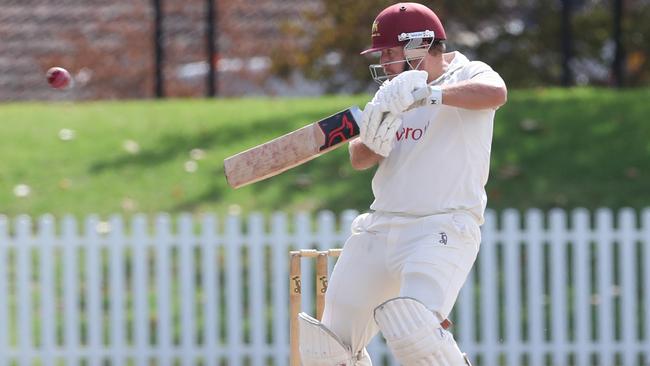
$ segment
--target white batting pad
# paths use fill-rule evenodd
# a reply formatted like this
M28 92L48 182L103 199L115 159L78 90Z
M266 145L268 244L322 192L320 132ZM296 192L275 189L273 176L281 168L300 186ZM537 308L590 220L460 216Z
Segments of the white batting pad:
M345 345L339 338L339 337L317 320L302 311L299 315L299 346L302 363L303 366L354 366L355 360L349 346Z
M435 314L415 299L402 297L389 300L376 308L374 312L375 320L395 357L404 366L426 365L437 366L465 366L466 362L455 341L452 334L440 326L440 321Z

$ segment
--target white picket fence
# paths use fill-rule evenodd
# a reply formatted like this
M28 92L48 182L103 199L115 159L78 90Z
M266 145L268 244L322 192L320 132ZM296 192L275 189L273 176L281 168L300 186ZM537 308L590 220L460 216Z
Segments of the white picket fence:
M267 218L260 215L219 217L207 215L197 219L187 215L147 217L137 216L127 225L118 215L104 222L94 216L86 219L81 229L71 216L58 221L47 215L33 223L26 215L10 220L0 215L0 366L53 365L77 366L165 365L288 365L288 251L292 248L329 248L342 246L354 213L349 211L338 217L324 211L312 217L305 214L290 216L280 213ZM639 214L632 210L591 212L581 209L570 212L554 210L546 215L534 209L521 215L510 209L499 215L488 211L479 258L454 310L454 331L462 349L468 352L475 365L581 365L650 365L650 208ZM395 365L379 336L369 346L376 365ZM313 293L313 264L303 260L303 293ZM308 296L303 303L305 310L313 310L313 297Z

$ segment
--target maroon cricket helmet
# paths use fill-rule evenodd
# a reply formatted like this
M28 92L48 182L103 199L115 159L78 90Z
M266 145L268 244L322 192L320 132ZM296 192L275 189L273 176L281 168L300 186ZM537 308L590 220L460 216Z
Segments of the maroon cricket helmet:
M418 3L407 2L403 3L399 3L389 6L379 13L372 25L372 32L371 36L372 44L370 48L360 53L365 54L384 50L390 48L405 45L406 41L400 40L400 35L417 32L430 31L434 32L434 40L438 41L446 39L446 35L441 22L436 14L428 7Z

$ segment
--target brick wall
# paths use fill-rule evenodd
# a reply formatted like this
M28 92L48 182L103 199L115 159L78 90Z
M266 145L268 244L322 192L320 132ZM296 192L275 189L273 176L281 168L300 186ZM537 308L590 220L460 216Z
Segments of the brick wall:
M104 99L151 98L154 94L154 58L153 27L154 15L151 0L0 0L0 101L15 100ZM262 69L253 70L249 67L251 60L264 61L275 45L285 40L280 28L284 21L298 17L306 10L319 6L318 0L217 0L219 55L214 55L213 60L224 60L223 65L231 65L219 73L219 95L265 94L270 92L267 85L268 74ZM204 63L207 59L205 33L205 0L163 0L164 70L165 94L171 97L204 96L205 92ZM64 66L75 76L76 84L71 90L63 92L50 89L45 82L45 71L52 66ZM189 66L193 73L182 73Z

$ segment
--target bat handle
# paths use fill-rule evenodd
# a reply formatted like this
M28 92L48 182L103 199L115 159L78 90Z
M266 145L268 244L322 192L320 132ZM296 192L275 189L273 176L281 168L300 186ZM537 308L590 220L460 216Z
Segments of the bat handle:
M428 104L428 98L431 94L431 90L428 86L423 88L417 89L412 92L415 102L409 106L406 110L407 111L420 107L424 106ZM362 110L355 106L350 109L356 121L361 121ZM384 118L387 113L389 112L384 112Z
M431 94L431 90L428 86L423 88L417 89L416 90L412 92L415 102L406 109L406 111L409 111L415 108L421 107L428 104L428 98Z
M427 87L416 89L412 94L416 102L427 98L431 95L431 91L429 87L427 85Z

